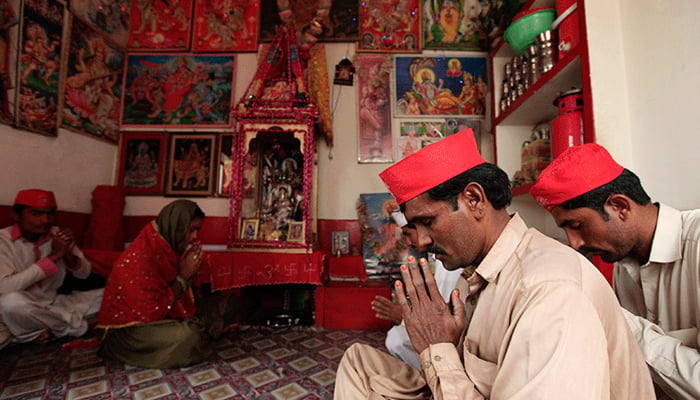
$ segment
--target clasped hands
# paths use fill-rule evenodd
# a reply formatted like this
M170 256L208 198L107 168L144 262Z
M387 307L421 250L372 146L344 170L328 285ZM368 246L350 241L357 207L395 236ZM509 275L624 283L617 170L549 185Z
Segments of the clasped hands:
M459 290L453 290L450 297L451 306L443 300L426 258L421 258L419 263L413 256L409 256L407 264L402 265L400 269L403 282L395 281L396 298L402 310L403 320L410 339L418 355L431 344L442 343L452 343L456 346L466 325L465 308L464 303L459 299Z
M196 241L188 244L180 259L179 268L179 273L185 280L189 280L194 275L198 272L202 262L202 250L200 241Z
M70 254L71 254L72 250L75 245L75 239L73 233L69 229L63 228L59 228L53 236L52 241L52 251L49 257L55 262L61 259Z

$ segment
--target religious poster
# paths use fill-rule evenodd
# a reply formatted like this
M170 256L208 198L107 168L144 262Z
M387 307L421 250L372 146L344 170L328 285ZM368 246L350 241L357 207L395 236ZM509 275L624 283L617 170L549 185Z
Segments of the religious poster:
M121 47L126 48L129 36L129 25L131 9L131 0L70 0L70 9L74 15L87 22L104 35Z
M165 195L193 196L207 196L212 194L214 177L216 173L214 166L216 139L216 134L171 134L170 139L167 178L166 176Z
M357 61L358 75L359 123L358 136L358 161L362 163L388 163L393 162L393 154L391 127L390 90L390 79L392 64L391 56L383 55L368 55L358 55Z
M193 51L200 52L232 52L257 51L260 4L259 0L195 0Z
M125 56L124 51L77 17L73 17L72 20L66 71L62 112L62 126L68 129L89 135L116 144L119 138L120 106Z
M124 132L121 137L120 167L118 184L127 195L160 195L162 191L163 177L165 170L166 136L162 133L134 133Z
M358 8L359 2L355 0L333 0L327 17L322 19L323 32L318 37L319 42L354 42L358 40ZM260 42L271 42L277 31L277 27L282 24L276 0L262 0L262 12L260 18ZM293 13L293 24L295 31L302 31L310 25L314 17L317 17L318 9L321 0L289 0L289 8Z
M146 52L159 51L188 51L190 47L190 37L192 21L193 0L133 0L130 21L130 34L128 45L129 51L142 51Z
M400 1L390 0L367 0L360 3L359 17L360 23L359 41L357 45L357 52L380 52L384 53L393 52L416 53L421 51L420 0L404 0Z
M447 115L465 115L484 116L486 112L486 97L489 90L488 81L486 56L455 56L441 55L437 57L421 57L395 56L395 116L428 115L434 116Z
M400 121L400 135L398 139L397 147L398 155L397 159L400 160L416 152L427 145L436 142L445 136L445 120L429 120L427 121Z
M15 111L13 102L10 101L10 97L14 92L14 88L13 79L11 74L17 72L10 65L9 60L13 59L16 55L16 48L10 45L10 37L16 37L18 29L16 26L19 22L17 14L8 0L0 0L0 27L4 32L0 37L0 123L11 124L15 121L14 115ZM16 39L11 42L16 42Z
M483 1L477 0L423 0L423 49L483 50L487 50L489 41L487 27L493 26L487 17L488 7L482 5Z
M19 54L18 79L16 101L16 123L18 127L34 132L49 136L57 136L60 66L64 12L64 6L56 1L46 0L26 0L24 3Z
M131 55L127 58L121 120L122 127L227 127L231 125L231 104L233 92L235 61L235 55L151 54L153 55Z

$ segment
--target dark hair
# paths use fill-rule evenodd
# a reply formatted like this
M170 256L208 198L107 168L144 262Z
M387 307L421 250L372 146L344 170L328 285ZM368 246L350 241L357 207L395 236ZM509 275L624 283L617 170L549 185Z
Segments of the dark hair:
M460 193L462 193L467 185L472 182L480 184L483 187L486 197L495 209L502 209L509 205L512 198L510 182L506 173L494 164L488 163L483 163L472 168L430 189L426 192L432 200L449 202L455 210L458 208L457 198ZM404 204L402 204L400 209L404 210Z
M21 216L23 211L31 206L20 204L14 204L12 207L13 211L19 216Z
M613 194L621 194L625 195L640 205L647 205L652 201L643 188L639 179L635 174L627 169L623 169L622 173L612 181L588 192L578 196L563 203L559 206L569 210L584 207L590 208L598 212L601 216L606 217L608 215L604 208L607 199Z
M198 218L203 219L205 218L205 214L198 205L196 205L192 219Z

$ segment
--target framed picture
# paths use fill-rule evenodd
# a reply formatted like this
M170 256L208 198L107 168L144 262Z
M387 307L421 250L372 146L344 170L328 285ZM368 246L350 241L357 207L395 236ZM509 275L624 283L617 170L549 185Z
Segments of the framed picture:
M484 124L484 118L449 118L445 120L445 137L459 132L467 128L471 128L475 136L476 141L479 151L481 151L481 140Z
M218 144L217 177L216 194L219 196L223 196L227 197L231 195L232 184L233 160L233 154L234 134L220 134L218 138Z
M64 6L59 2L47 0L25 0L23 6L20 34L20 45L17 77L16 110L15 114L16 124L19 128L49 136L57 136L59 93L59 74L61 63L64 17Z
M347 231L333 231L332 233L331 250L334 255L343 255L348 254L350 249L349 232Z
M127 57L121 119L122 127L170 128L205 127L227 127L231 125L231 104L233 92L235 61L235 55L150 54L152 55L131 55Z
M360 54L357 59L358 69L358 97L359 101L358 110L359 115L358 144L358 163L386 163L393 162L390 100L390 80L392 64L391 56L384 55Z
M400 133L397 144L397 159L402 159L416 152L426 145L439 140L445 136L446 125L445 120L439 119L437 120L409 121L400 121Z
M118 184L127 195L158 195L162 193L163 178L165 171L166 138L164 133L132 133L124 132L121 136L121 144L119 176Z
M196 52L228 52L257 51L258 31L260 13L259 0L195 0L195 7L194 26L192 50ZM270 12L266 14L274 14Z
M488 50L489 43L488 28L492 25L485 22L486 16L482 14L482 10L485 6L483 1L475 0L445 1L441 0L423 0L423 10L422 14L423 20L423 49L481 50Z
M487 63L486 54L477 56L456 56L442 55L435 57L424 57L396 56L394 70L395 116L405 116L420 115L441 116L446 115L485 116L486 110L486 97L489 90L488 84Z
M287 241L292 242L303 242L305 234L304 230L304 225L303 221L297 221L295 222L290 222L289 224L287 236Z
M81 133L116 144L119 138L119 117L123 74L124 70L125 54L123 50L107 39L89 25L74 15L71 20L71 29L67 60L65 68L66 74L61 114L63 127Z
M421 51L421 38L420 17L421 13L420 0L383 1L360 1L359 19L360 29L359 33L360 37L357 46L357 52L408 53L416 53Z
M167 176L165 188L165 195L207 196L212 194L215 171L214 166L216 139L216 134L171 134L170 138Z
M130 34L127 48L131 51L188 51L190 47L190 37L192 21L193 0L173 0L169 1L133 0L130 18Z
M88 23L122 48L126 48L129 36L129 24L131 9L131 0L70 0L69 6L72 13Z
M359 2L355 0L333 0L327 18L322 21L323 31L318 37L319 42L355 42L359 39L358 28L358 10ZM277 27L282 24L276 0L261 0L262 12L260 18L260 42L271 42L277 31ZM293 11L293 23L295 31L299 32L311 23L319 7L321 0L289 0L289 9Z
M245 240L256 240L258 233L259 219L243 219L241 227L241 237Z

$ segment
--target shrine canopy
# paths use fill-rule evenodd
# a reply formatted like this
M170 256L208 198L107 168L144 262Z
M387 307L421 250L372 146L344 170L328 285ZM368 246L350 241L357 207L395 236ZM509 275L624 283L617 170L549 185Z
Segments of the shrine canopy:
M261 61L253 79L238 104L234 107L233 114L237 121L248 119L279 120L290 119L312 125L318 114L317 108L309 96L294 32L292 27L283 25L278 28L277 33Z

